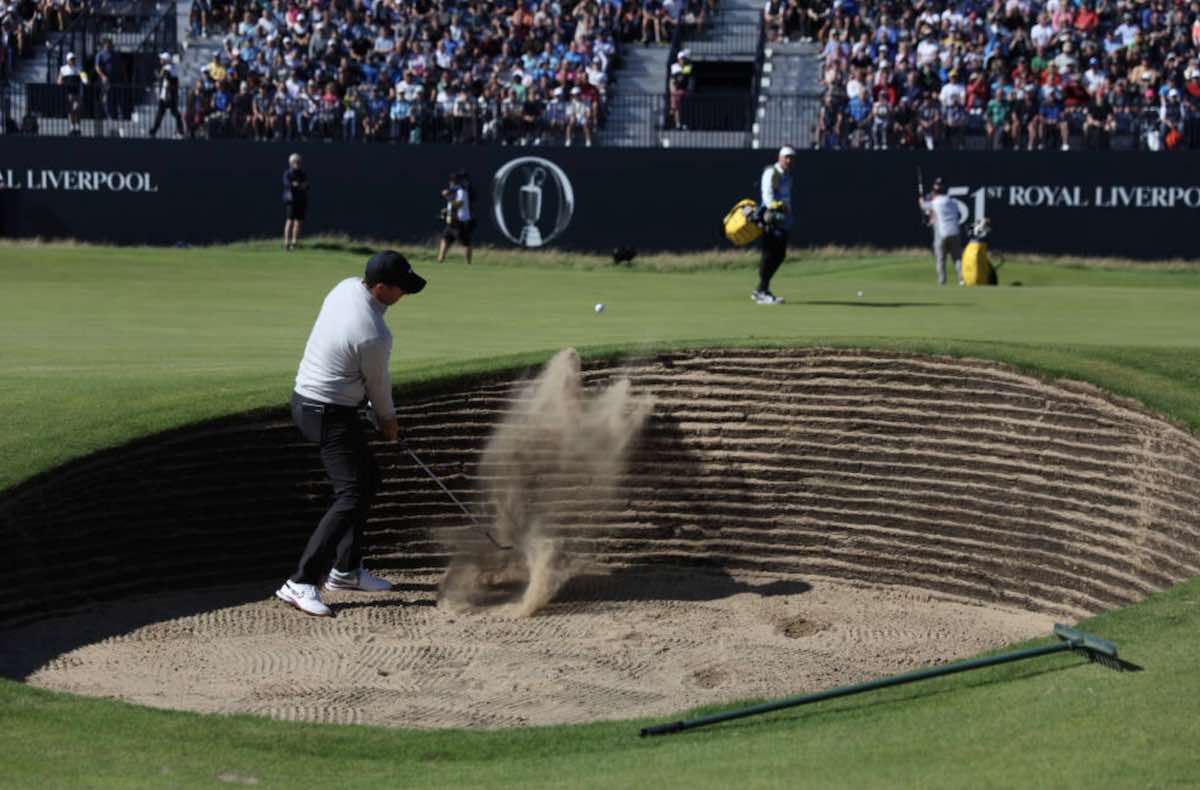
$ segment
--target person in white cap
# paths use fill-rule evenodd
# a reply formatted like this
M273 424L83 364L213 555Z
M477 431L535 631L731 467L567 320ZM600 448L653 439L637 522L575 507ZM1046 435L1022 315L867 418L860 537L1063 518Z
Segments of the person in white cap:
M1159 111L1160 127L1160 138L1167 149L1177 149L1183 141L1186 121L1185 109L1180 100L1180 93L1177 88L1171 87L1162 98Z
M587 147L592 147L593 108L591 103L583 93L579 85L571 88L569 101L567 107L567 121L565 139L565 146L571 146L573 130L577 127L582 129Z
M86 75L78 68L75 53L68 53L64 64L59 69L58 84L65 87L68 109L67 114L71 135L81 135L80 125L81 95L82 87L86 80Z
M58 82L60 85L69 84L74 81L78 83L80 75L80 71L77 65L76 57L73 52L68 52L65 57L65 61L59 70L59 75Z
M784 300L770 292L770 282L786 257L788 234L793 222L791 195L791 173L796 151L790 146L784 146L778 153L777 161L764 169L761 178L761 199L760 208L764 223L758 285L751 295L752 300L761 305L781 304Z
M158 108L155 119L149 132L150 137L156 136L165 114L170 113L175 121L176 135L184 136L184 125L177 106L179 85L175 67L170 53L164 51L159 56L160 66L157 78L157 90Z
M669 72L669 106L673 127L677 129L687 129L687 125L683 123L682 113L683 99L694 89L693 66L690 60L690 51L686 49L679 50L675 64L671 65Z

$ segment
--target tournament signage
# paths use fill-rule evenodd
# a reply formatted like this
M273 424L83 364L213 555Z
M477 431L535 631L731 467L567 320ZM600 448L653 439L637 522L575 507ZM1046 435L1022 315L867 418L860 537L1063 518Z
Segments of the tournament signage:
M1200 208L1200 186L1135 186L1113 185L1089 187L1046 185L1021 185L976 187L956 185L948 188L947 193L955 202L964 221L986 217L988 204L1019 208L1100 208L1119 209L1126 208L1151 209Z
M554 241L568 227L574 214L575 200L573 187L565 172L556 164L548 159L539 157L521 157L506 163L497 170L493 178L492 198L494 219L499 230L510 243L532 248L541 247Z
M53 190L99 192L159 192L151 173L144 171L68 170L40 169L0 169L0 189Z
M682 251L727 248L720 221L739 198L757 199L762 169L774 161L775 151L711 149L529 148L518 152L502 146L356 145L235 141L180 142L11 136L0 143L0 236L70 238L121 244L202 244L277 236L284 217L281 180L290 153L301 153L312 184L305 234L330 233L386 239L399 245L433 245L441 231L441 192L450 174L465 170L476 188L476 243L536 250L549 248L609 253L618 248ZM839 152L801 151L793 170L794 246L844 245L882 248L928 246L931 236L914 204L913 186L920 167L927 183L941 176L965 223L987 216L993 227L990 243L994 250L1152 259L1200 257L1190 235L1200 203L1200 152L1023 152L935 151Z

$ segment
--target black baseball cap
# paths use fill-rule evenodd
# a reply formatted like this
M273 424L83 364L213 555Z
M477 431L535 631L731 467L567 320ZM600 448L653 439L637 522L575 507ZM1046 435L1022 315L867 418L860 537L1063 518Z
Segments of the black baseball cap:
M414 272L410 264L402 254L389 250L374 253L366 265L364 278L368 286L380 283L399 287L409 294L419 293L425 286L427 281Z

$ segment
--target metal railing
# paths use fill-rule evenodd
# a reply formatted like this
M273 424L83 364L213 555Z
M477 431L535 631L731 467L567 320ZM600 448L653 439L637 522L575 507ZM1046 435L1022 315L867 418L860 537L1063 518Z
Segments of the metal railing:
M753 55L759 48L762 35L762 23L754 23L726 23L718 28L714 25L707 28L702 34L691 28L684 29L683 24L678 27L683 30L682 45L692 51L693 56L710 55L718 58L722 55L739 56Z
M107 86L95 81L88 85L69 86L35 83L0 83L0 133L50 137L77 136L97 137L108 136L148 138L153 117L145 108L152 97L147 87L129 84L111 84Z
M174 3L168 3L163 11L152 19L150 26L137 50L138 57L134 58L134 73L131 81L138 84L149 84L155 80L159 54L163 52L174 53L178 45L178 22Z
M720 137L710 136L711 142L728 146L735 139L728 133L745 132L745 138L736 147L752 147L754 143L754 128L764 55L765 32L761 21L750 23L721 23L718 14L703 31L681 23L675 27L669 54L665 105L653 115L662 119L661 131L687 131L694 140L699 132L727 133ZM689 48L693 58L702 57L718 60L723 56L743 60L747 54L753 56L753 71L748 92L698 92L672 96L670 70L680 50ZM645 145L668 145L670 138L662 136L657 129L646 135ZM653 102L653 97L644 97L643 101Z
M66 30L58 34L55 42L47 48L45 80L48 84L57 82L59 70L65 62L67 53L75 53L79 68L88 68L104 37L139 33L148 22L158 17L170 14L173 20L175 12L174 3L167 3L161 12L157 9L155 0L107 0L100 3L88 4L85 10L75 15Z
M485 105L474 112L456 115L429 104L420 108L414 117L368 124L362 115L347 123L340 108L332 112L309 111L273 116L271 121L257 123L247 112L232 107L225 112L190 113L186 96L177 106L184 124L178 130L171 112L160 112L152 86L129 84L102 85L94 81L87 86L0 83L0 133L60 137L64 136L150 138L155 130L163 139L276 139L399 144L519 145L565 146L566 128L545 115L531 123L504 114L499 107ZM769 113L762 101L753 102L745 96L685 95L678 109L679 125L669 97L659 94L623 95L604 109L590 138L595 146L658 148L770 148L807 140L823 149L881 149L868 130L819 139L813 133L820 117L821 100L805 95L763 97L774 105ZM1155 150L1150 141L1158 125L1125 116L1110 140L1111 148ZM944 137L934 147L984 151L989 148L980 119L974 119L957 145ZM1200 114L1190 114L1180 149L1200 149ZM904 141L894 131L887 136L888 149L925 147L920 138ZM1081 124L1071 124L1071 148L1087 147ZM588 138L582 127L573 128L572 145L583 146ZM999 147L1012 148L1011 140Z
M184 135L191 139L295 139L382 142L399 144L434 143L481 145L566 145L568 129L548 112L532 123L507 114L499 104L484 104L467 113L454 114L432 103L417 106L415 114L393 121L389 116L368 124L369 113L361 113L347 123L340 108L326 112L310 107L273 115L269 121L257 122L234 102L224 111L197 110L191 94L181 97L177 107L184 122ZM820 102L810 97L790 97L801 104L791 110L795 122L761 117L754 99L745 94L684 96L677 105L663 94L622 94L621 102L610 102L600 110L590 136L594 144L633 147L690 146L752 148L757 138L772 134L790 139L797 123L814 124ZM89 85L71 86L48 84L0 84L0 108L11 121L1 132L59 136L115 136L138 139L151 137L159 106L152 86L127 83L105 86L94 79ZM177 136L173 115L166 111L157 130L164 138ZM571 144L583 146L590 137L581 126L572 128ZM606 130L617 127L625 129L619 140L610 140Z

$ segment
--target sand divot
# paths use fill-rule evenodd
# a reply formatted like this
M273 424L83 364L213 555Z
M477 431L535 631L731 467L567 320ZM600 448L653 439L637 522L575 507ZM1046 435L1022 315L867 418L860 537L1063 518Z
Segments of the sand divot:
M514 546L510 551L499 550L476 535L462 535L439 587L438 605L451 610L494 608L501 616L528 617L544 607L571 578L583 572L599 572L594 564L566 552L567 523L578 524L580 516L603 511L612 501L625 468L630 447L653 408L653 397L632 394L629 379L621 378L594 394L584 390L578 353L572 347L555 354L535 379L524 386L494 431L486 447L480 465L486 515L493 520L488 528L501 544Z

